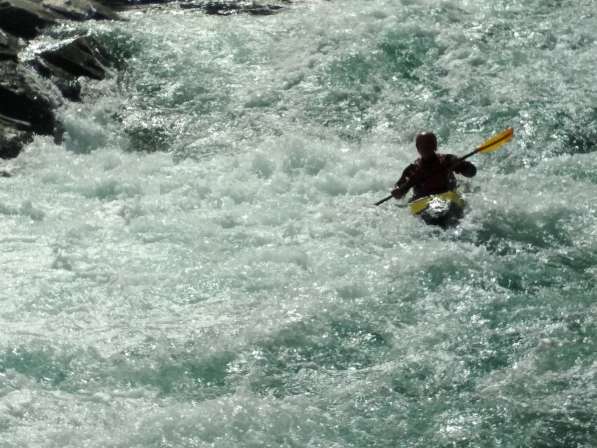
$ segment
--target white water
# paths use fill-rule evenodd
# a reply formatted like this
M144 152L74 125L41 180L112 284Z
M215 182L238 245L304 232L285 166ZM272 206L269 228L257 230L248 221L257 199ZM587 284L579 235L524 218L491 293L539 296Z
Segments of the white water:
M3 180L0 201L3 278L0 353L0 446L15 447L279 447L509 446L590 447L596 443L595 299L597 159L595 155L595 22L593 2L520 3L347 1L301 3L274 17L212 17L168 7L130 14L130 23L83 24L114 50L130 52L127 71L110 80L86 84L87 101L64 109L67 139L60 147L40 137L9 167L14 176ZM468 185L469 212L460 226L445 232L423 226L395 203L374 207L415 154L411 139L421 128L438 131L441 149L462 154L505 126L515 126L517 139L497 154L478 157L479 175Z

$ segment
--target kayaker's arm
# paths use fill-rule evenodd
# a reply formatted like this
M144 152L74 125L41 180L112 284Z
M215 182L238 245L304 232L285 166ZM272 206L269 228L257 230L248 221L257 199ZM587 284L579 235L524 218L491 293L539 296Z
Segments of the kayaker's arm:
M448 161L450 165L452 171L459 174L469 178L475 176L477 171L475 165L470 162L461 160L458 157L450 155Z
M411 164L404 170L400 178L396 183L394 188L391 193L394 198L399 199L405 196L409 190L414 184L413 180L416 169L415 165Z

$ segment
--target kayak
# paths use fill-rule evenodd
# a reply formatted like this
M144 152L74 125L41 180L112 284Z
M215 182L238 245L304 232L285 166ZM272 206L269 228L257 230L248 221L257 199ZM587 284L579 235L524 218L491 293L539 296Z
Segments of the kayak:
M444 193L426 196L409 202L409 208L412 214L421 218L425 223L433 225L438 225L443 227L456 224L461 217L462 219L465 202L458 192L454 191L449 191Z

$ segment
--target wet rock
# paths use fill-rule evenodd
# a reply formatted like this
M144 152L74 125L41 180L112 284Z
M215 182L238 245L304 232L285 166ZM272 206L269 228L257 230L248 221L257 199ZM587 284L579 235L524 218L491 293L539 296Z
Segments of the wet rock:
M32 128L30 123L25 121L13 118L0 114L0 125L23 131L31 132Z
M237 2L233 3L213 2L206 2L203 7L204 11L208 14L215 15L226 15L242 13L246 13L254 15L271 15L283 8L278 5L262 5L252 2Z
M64 97L72 101L81 101L81 85L77 78L71 74L57 66L49 63L40 57L36 57L32 64L33 67L43 76L51 80L52 82L59 90Z
M0 28L22 38L31 39L38 35L41 29L49 25L54 24L61 19L78 20L101 19L115 20L119 18L118 14L108 5L91 0L0 0Z
M105 79L107 68L113 62L107 55L107 51L96 41L89 37L79 37L55 43L38 53L30 63L41 75L51 80L58 88L65 98L75 101L80 101L81 86L78 80L81 76L99 80Z
M56 139L60 138L54 110L58 107L59 101L51 97L47 92L48 88L41 83L34 72L11 61L0 61L0 113L9 119L29 123L31 132L47 135L54 135Z
M117 11L133 9L148 5L165 4L169 3L173 3L174 0L98 0L103 4L110 8Z
M74 101L81 101L81 86L80 82L76 79L70 78L72 79L53 77L50 78L56 86L60 91L65 98Z
M106 66L108 62L106 58L106 53L97 42L88 37L80 37L61 42L51 48L38 54L38 58L43 66L56 76L66 78L83 76L98 80L104 79L106 75Z
M80 100L81 88L78 78L82 76L98 80L105 78L107 67L111 62L111 57L98 43L87 37L80 37L57 43L24 60L18 54L23 41L18 38L31 39L38 35L44 27L55 24L60 20L119 19L118 15L109 5L92 0L0 0L0 158L15 157L27 143L31 141L34 134L53 135L56 142L60 144L64 130L56 118L55 111L64 99ZM45 81L40 75L50 80Z
M283 7L279 5L263 5L253 2L248 2L238 1L236 2L199 2L181 3L180 7L184 9L201 9L206 13L212 15L229 15L241 13L246 13L254 15L270 15L280 11Z
M17 56L19 48L18 42L17 38L7 33L0 30L0 60L5 60L7 59L17 61Z
M251 1L232 0L212 1L197 1L181 0L180 7L184 9L197 9L212 15L232 15L240 13L246 13L254 15L269 15L277 12L285 7L279 4L261 4ZM142 6L159 4L172 3L174 0L97 0L115 10L123 10L141 7ZM290 4L291 0L280 0L275 3Z
M93 19L100 20L120 20L119 15L110 7L105 4L97 2L93 0L43 0L43 6L47 9L67 19L80 21Z
M38 35L40 30L45 27L56 22L60 17L51 11L46 9L39 3L28 0L0 0L0 28L16 36L30 39Z
M29 123L0 115L0 158L6 159L15 157L21 152L22 148L32 140L33 134ZM5 178L4 173L0 173Z

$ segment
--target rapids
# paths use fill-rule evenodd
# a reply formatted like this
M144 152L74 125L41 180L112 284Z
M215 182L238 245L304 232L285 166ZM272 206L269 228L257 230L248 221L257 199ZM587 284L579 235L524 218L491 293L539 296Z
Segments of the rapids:
M498 0L493 2L424 0L316 1L295 2L278 15L215 17L169 5L126 13L129 22L64 25L50 30L58 38L85 29L126 61L125 69L100 82L85 82L84 103L71 103L61 111L67 135L62 146L40 136L8 167L14 176L1 179L0 202L1 236L0 447L322 447L597 447L597 88L597 9L594 0ZM508 125L515 127L515 140L494 154L475 156L479 175L463 184L469 208L461 225L446 231L423 226L395 201L374 208L415 155L413 136L422 129L436 130L441 150L461 155Z

